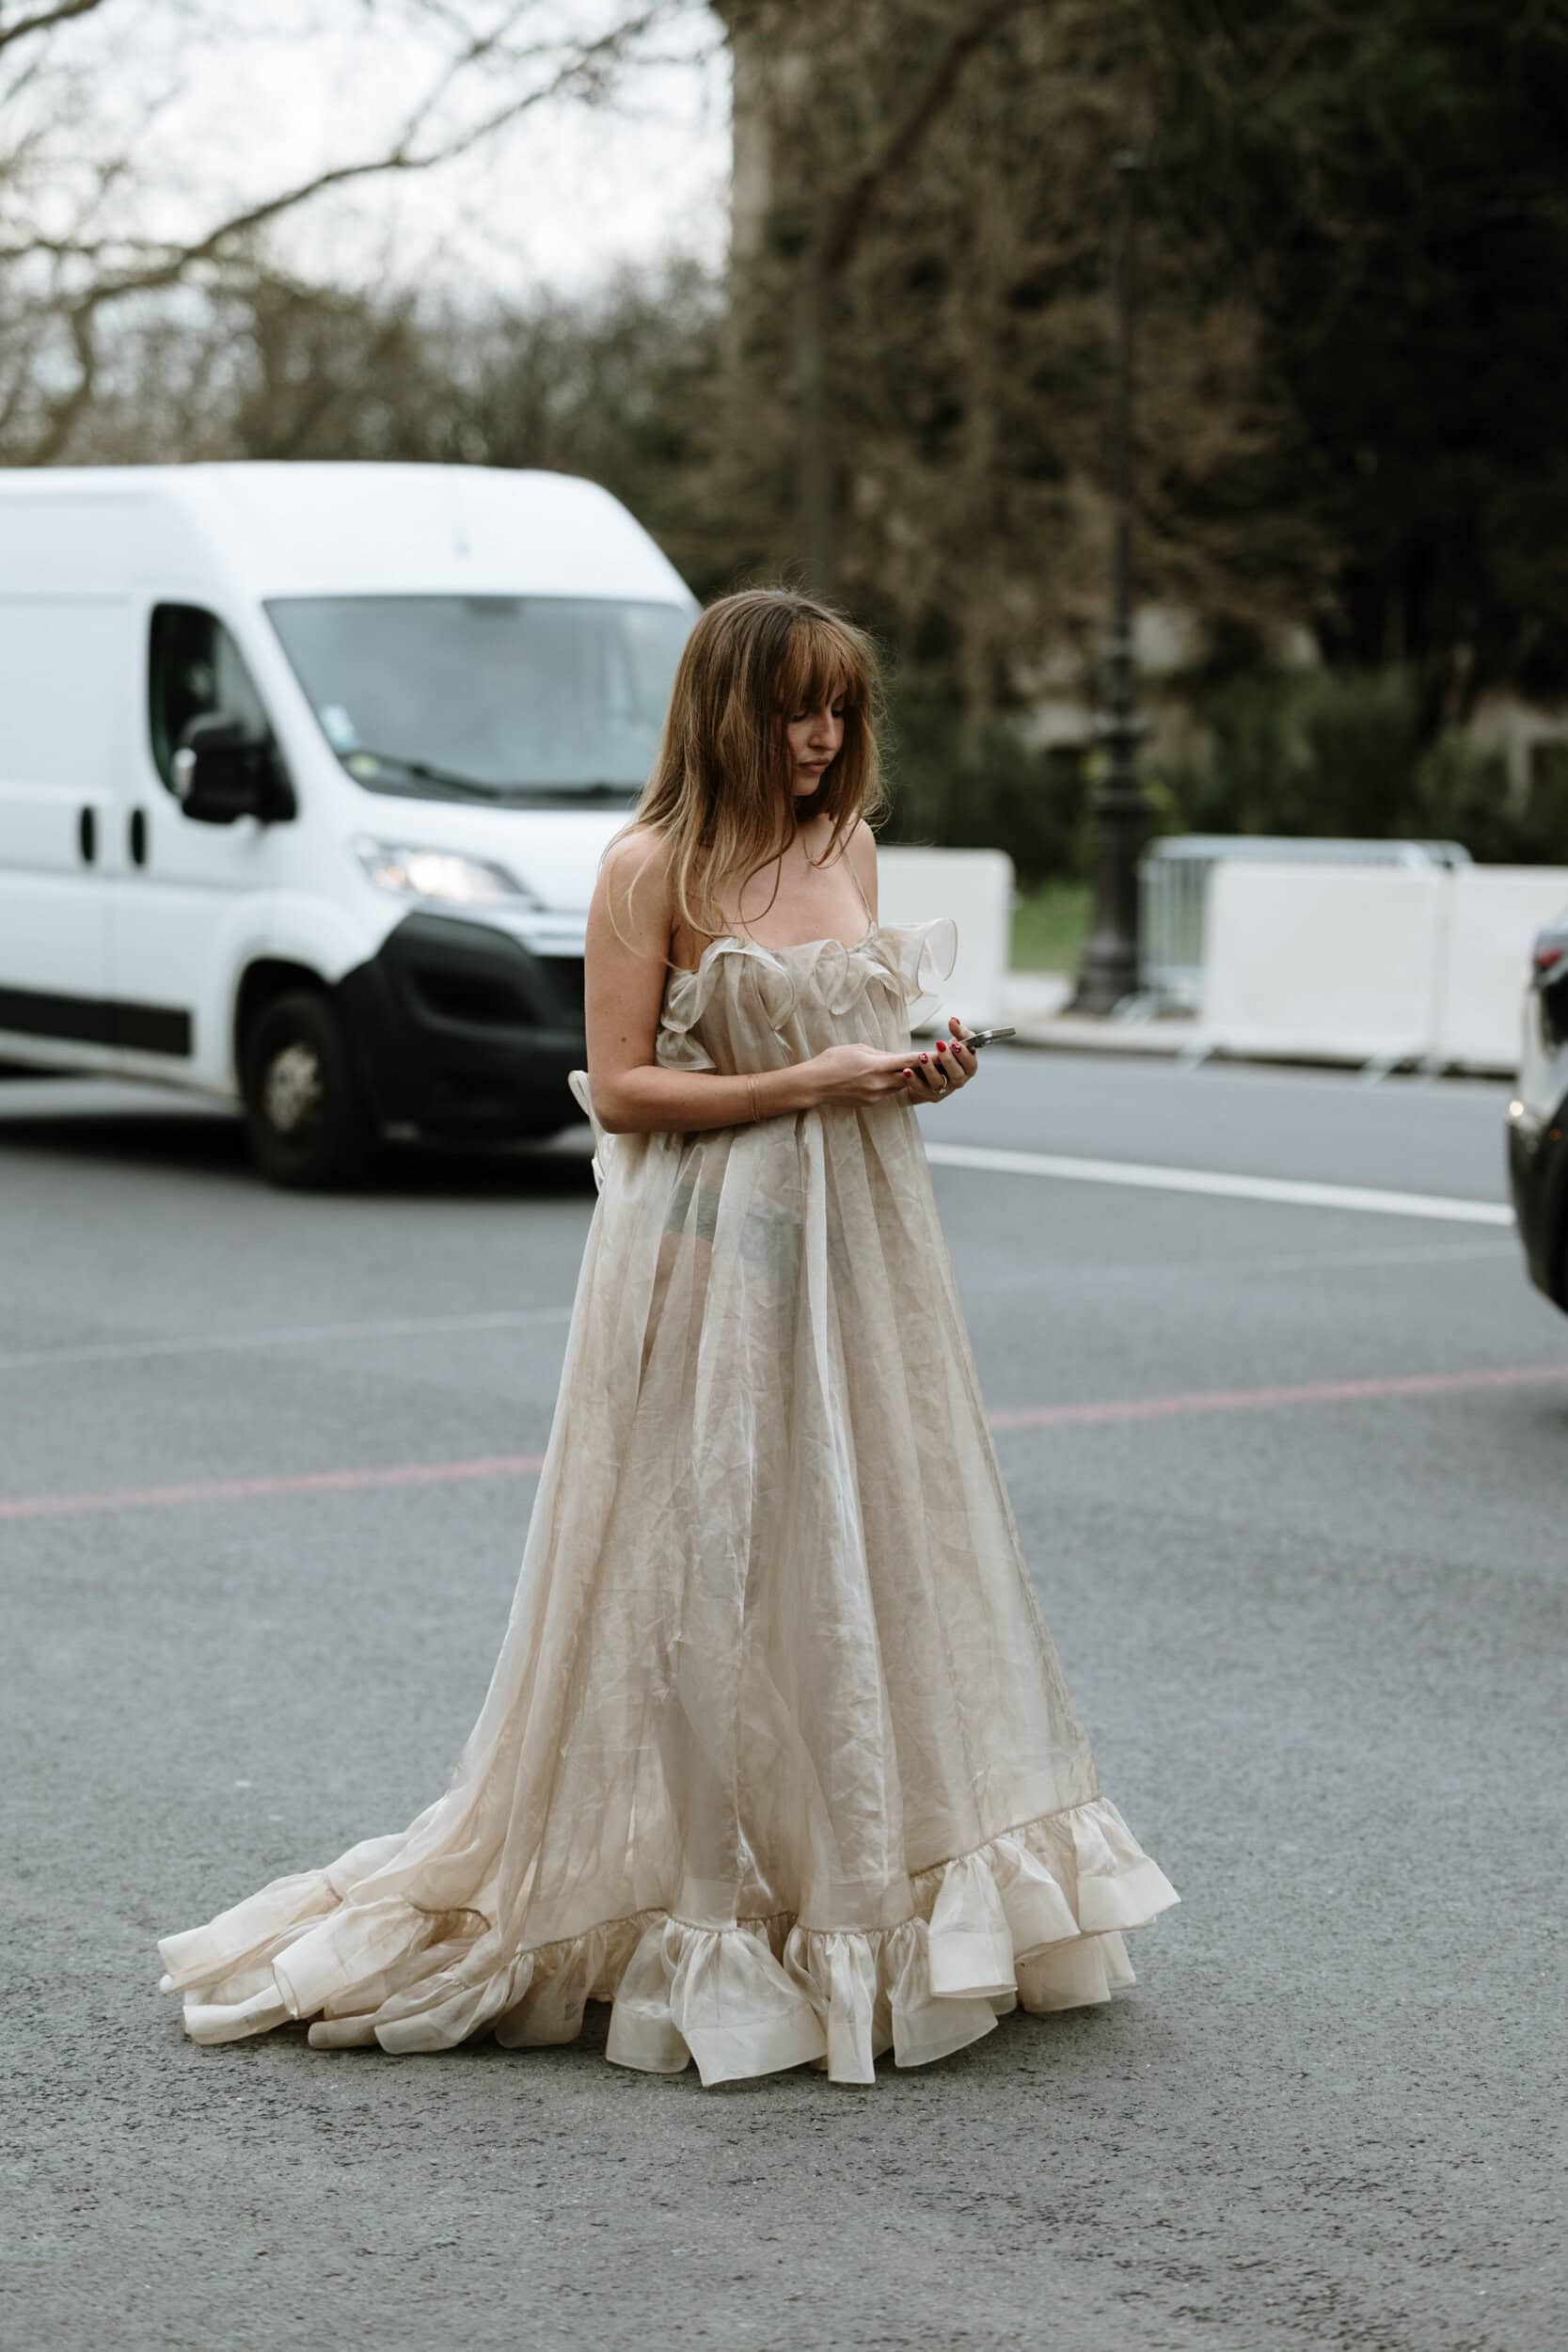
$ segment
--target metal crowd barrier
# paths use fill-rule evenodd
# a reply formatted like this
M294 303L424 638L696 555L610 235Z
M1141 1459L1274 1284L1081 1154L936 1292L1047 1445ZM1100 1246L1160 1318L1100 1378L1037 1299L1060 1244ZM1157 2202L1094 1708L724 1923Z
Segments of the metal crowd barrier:
M1140 998L1151 1009L1197 1011L1201 1001L1209 882L1216 865L1247 862L1284 865L1350 865L1455 869L1471 865L1470 853L1459 843L1244 835L1190 835L1164 837L1149 846L1139 869L1142 946Z

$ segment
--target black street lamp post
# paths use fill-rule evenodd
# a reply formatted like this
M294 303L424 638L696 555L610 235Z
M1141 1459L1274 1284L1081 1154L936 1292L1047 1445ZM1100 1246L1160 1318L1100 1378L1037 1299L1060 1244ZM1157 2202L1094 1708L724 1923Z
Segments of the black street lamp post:
M1115 420L1115 523L1112 588L1113 616L1104 677L1104 700L1096 731L1108 755L1092 802L1096 829L1096 905L1093 930L1083 952L1072 1010L1103 1015L1139 987L1138 861L1148 830L1148 813L1138 771L1138 747L1146 730L1135 712L1133 688L1132 556L1136 223L1141 158L1125 151L1116 158L1119 193L1116 283L1117 342Z

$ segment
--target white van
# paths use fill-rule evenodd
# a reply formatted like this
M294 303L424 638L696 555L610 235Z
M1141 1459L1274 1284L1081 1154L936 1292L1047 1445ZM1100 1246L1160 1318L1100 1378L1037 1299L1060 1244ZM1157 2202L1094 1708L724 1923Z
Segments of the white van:
M382 1130L512 1136L550 1133L577 1117L565 1073L583 1059L583 927L601 852L644 783L695 600L650 538L608 492L571 477L458 466L250 464L0 472L0 1062L157 1079L243 1103L258 1164L274 1182L320 1185L349 1175Z

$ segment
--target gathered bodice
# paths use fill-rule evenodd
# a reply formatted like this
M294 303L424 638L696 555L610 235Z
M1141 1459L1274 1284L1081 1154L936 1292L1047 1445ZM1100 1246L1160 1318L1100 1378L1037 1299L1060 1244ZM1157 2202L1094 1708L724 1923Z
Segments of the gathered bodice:
M670 972L654 1048L658 1066L681 1071L740 1074L788 1067L838 1044L859 1041L889 1052L908 1051L911 1030L934 1010L956 959L958 933L954 917L941 916L908 925L872 924L853 946L834 937L774 948L733 935L712 940L693 968ZM595 1183L602 1188L616 1145L595 1115L586 1071L570 1072L568 1085L592 1126ZM615 1161L623 1168L666 1149L681 1150L683 1139L678 1132L653 1131L619 1139L634 1146Z
M663 1067L730 1074L784 1067L843 1042L863 1042L894 1052L908 1044L911 1029L935 1006L939 985L953 971L958 931L953 917L940 916L908 926L872 924L852 946L833 937L774 948L734 935L712 941L692 970L673 970L667 985L656 1044L656 1058Z

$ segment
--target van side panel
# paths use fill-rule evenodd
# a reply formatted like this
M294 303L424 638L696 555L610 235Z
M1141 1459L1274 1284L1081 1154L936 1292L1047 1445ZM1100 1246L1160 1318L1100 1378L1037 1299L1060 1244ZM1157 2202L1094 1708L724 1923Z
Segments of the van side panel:
M194 967L182 991L193 1023L189 1057L178 1073L182 1083L224 1098L239 1096L235 1025L238 1004L246 973L261 961L294 963L329 987L373 952L403 914L393 901L372 909L372 919L355 924L325 896L305 892L241 889L217 904L198 970ZM119 1056L115 1066L126 1075L166 1080L173 1074L166 1057L130 1051Z
M128 591L144 550L154 504L146 489L86 489L65 493L45 480L28 491L8 486L0 542L0 596L40 601L55 597L111 597Z
M127 674L134 656L134 622L128 597L73 595L59 588L22 595L8 580L0 587L0 1047L8 1057L52 1064L92 1065L112 1041L108 969L110 898L119 854L117 773Z

